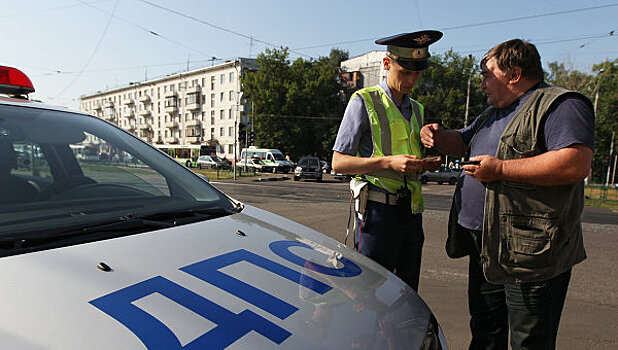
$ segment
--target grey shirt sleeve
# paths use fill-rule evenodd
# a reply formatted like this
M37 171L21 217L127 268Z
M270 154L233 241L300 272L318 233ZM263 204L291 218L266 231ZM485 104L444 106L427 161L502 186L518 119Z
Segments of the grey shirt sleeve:
M370 156L373 150L370 126L368 116L363 99L356 94L350 101L347 106L333 147L333 151L349 155L355 156L359 154L364 157Z

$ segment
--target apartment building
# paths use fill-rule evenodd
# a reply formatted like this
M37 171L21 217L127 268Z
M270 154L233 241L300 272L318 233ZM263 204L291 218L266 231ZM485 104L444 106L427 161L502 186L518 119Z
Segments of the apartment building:
M233 159L236 127L235 122L248 124L246 103L241 99L241 90L240 77L248 70L258 70L255 59L239 58L221 64L180 73L171 74L166 77L142 82L131 83L127 86L112 90L80 97L80 110L111 122L156 146L171 145L188 145L207 144L216 145L218 155Z
M382 62L386 54L386 51L373 51L366 53L341 62L341 66L344 72L342 75L342 80L349 88L358 89L379 84L386 76L387 72L384 68Z

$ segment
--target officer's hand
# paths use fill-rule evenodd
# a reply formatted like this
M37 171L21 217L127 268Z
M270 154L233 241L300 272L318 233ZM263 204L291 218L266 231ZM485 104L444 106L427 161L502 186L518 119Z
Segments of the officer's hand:
M433 124L428 124L422 127L420 131L420 135L422 144L427 148L431 148L435 146L435 137L436 133L440 130L439 124L435 123L431 123Z
M428 171L435 171L439 169L441 165L442 159L441 157L437 156L432 156L424 158L423 159L423 170Z
M463 165L462 167L466 172L466 174L480 181L485 182L491 182L496 181L502 178L502 169L503 161L493 156L487 155L483 155L479 156L473 157L469 160L480 161L480 165Z
M412 155L404 154L398 155L390 156L390 168L401 173L407 173L411 174L420 172L423 167L423 160L416 156Z

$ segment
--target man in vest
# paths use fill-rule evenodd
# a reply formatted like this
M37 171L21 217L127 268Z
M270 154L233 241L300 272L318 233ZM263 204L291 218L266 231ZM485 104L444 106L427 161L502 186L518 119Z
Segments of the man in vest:
M458 237L460 244L449 252L450 257L470 256L468 293L472 339L470 349L508 349L509 327L511 349L555 349L559 322L573 266L586 258L582 239L581 214L584 206L583 181L590 171L594 144L594 113L590 101L580 94L546 84L539 54L535 46L518 38L496 45L481 60L482 89L486 90L489 107L471 125L460 130L441 130L437 124L428 124L421 129L422 142L427 147L436 147L443 152L458 157L468 156L479 164L464 165L465 175L461 178L455 191L448 238Z
M355 180L367 185L367 200L356 213L355 248L393 272L417 291L420 271L421 251L424 239L421 217L423 202L418 175L425 170L436 170L440 164L440 157L422 160L419 131L423 123L423 106L408 95L423 70L429 66L429 56L428 46L441 38L443 33L436 31L422 31L413 33L405 33L377 40L377 44L387 45L387 54L383 59L384 69L388 71L387 78L378 85L359 90L352 96L344 114L335 143L332 165L334 171L343 174L356 174Z

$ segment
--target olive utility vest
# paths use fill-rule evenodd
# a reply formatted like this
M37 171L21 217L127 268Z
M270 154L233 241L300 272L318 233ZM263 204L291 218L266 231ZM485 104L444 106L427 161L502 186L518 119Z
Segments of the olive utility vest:
M586 258L582 235L581 216L584 206L583 180L573 184L550 186L540 186L501 180L487 184L481 257L485 276L489 282L498 283L533 282L547 280L561 274ZM501 136L495 156L500 159L516 159L535 156L543 152L538 142L541 122L552 103L560 96L566 94L575 94L580 96L591 105L588 99L574 92L542 83L522 108L507 125ZM491 108L483 113L491 113Z
M395 104L388 96L384 90L377 85L359 90L355 93L363 99L369 118L371 129L373 148L372 157L378 157L402 154L410 154L422 157L420 146L420 127L423 122L423 105L410 98L413 115L410 121L405 119ZM395 193L404 186L404 176L400 173L390 169L366 174L362 177L372 184L391 193ZM421 185L418 176L406 175L406 182L411 194L412 213L419 213L423 211L424 205L421 189Z

